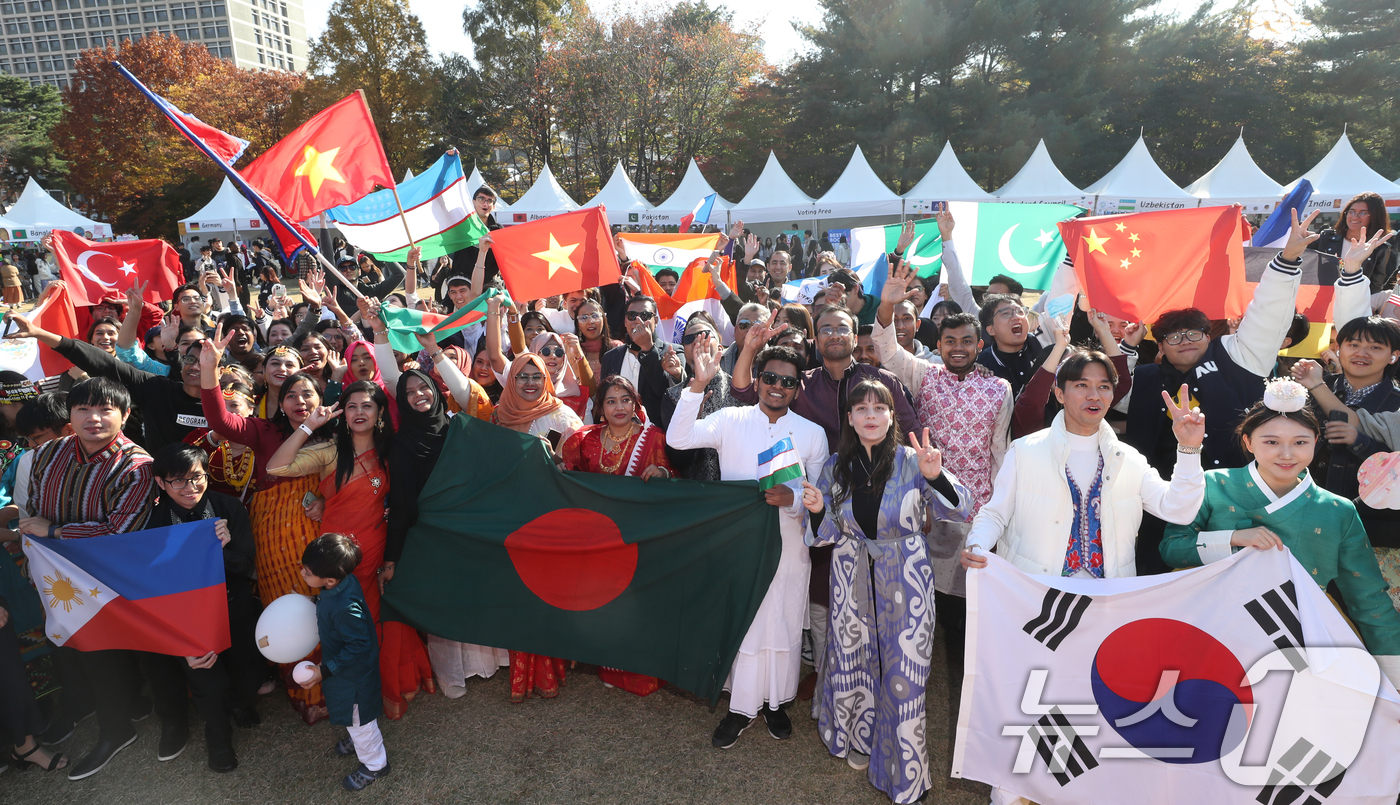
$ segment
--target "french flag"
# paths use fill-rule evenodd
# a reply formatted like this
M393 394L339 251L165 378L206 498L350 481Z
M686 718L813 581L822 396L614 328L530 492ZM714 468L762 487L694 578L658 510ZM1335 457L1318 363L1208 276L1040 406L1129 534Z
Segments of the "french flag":
M74 540L23 537L23 549L29 561L31 575L46 611L46 635L52 643L84 651L123 649L181 656L199 656L228 649L231 644L221 540L215 534L215 520L206 520L143 531Z
M1282 247L1286 242L1291 230L1291 213L1296 210L1300 221L1305 217L1304 211L1314 189L1308 180L1300 179L1292 191L1287 194L1269 217L1253 234L1251 243L1245 245L1260 247Z
M717 194L711 193L698 202L691 212L681 218L680 225L680 233L689 233L692 224L698 221L702 225L708 224Z

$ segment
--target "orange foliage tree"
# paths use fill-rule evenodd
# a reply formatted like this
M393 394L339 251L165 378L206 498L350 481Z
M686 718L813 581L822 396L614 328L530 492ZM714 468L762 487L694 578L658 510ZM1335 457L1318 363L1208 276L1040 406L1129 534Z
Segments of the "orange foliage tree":
M67 111L53 131L54 143L70 165L69 182L94 208L111 216L117 232L132 232L145 237L173 236L178 219L191 215L211 198L224 176L217 166L183 138L156 107L109 64L117 59L154 92L207 123L251 142L240 164L249 162L301 121L288 120L288 99L304 82L302 74L246 70L209 54L203 46L166 35L153 34L120 45L86 50L79 57L68 89L63 93Z

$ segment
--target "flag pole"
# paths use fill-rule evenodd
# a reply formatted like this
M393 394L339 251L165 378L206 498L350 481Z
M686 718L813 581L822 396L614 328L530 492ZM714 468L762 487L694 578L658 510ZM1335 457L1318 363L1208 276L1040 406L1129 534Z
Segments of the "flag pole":
M405 212L398 193L396 186L392 186L391 189L399 212L400 218L403 223L406 235L409 240L409 249L416 247L416 242L411 234Z

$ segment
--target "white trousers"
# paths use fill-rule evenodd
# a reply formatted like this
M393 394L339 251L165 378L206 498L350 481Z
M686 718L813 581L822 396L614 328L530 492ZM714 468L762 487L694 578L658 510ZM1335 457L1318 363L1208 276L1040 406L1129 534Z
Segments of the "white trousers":
M379 771L387 765L387 756L382 735L377 723L377 719L365 724L360 724L358 705L356 704L353 711L353 719L354 725L347 728L358 759L369 771Z

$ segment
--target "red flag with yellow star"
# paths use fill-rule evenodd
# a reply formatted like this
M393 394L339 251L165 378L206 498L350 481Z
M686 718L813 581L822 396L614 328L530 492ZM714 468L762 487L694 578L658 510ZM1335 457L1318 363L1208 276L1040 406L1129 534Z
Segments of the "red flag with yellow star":
M1094 309L1119 318L1150 323L1164 311L1195 307L1214 320L1241 316L1250 296L1240 235L1241 207L1224 206L1078 218L1058 224L1081 286Z
M376 185L395 186L383 147L362 93L357 91L313 117L273 146L240 172L244 179L283 210L293 222L304 221L329 208L354 202L373 191Z
M604 207L598 206L584 209L505 228L492 233L492 249L507 289L513 299L523 302L619 282L621 273L614 248Z

